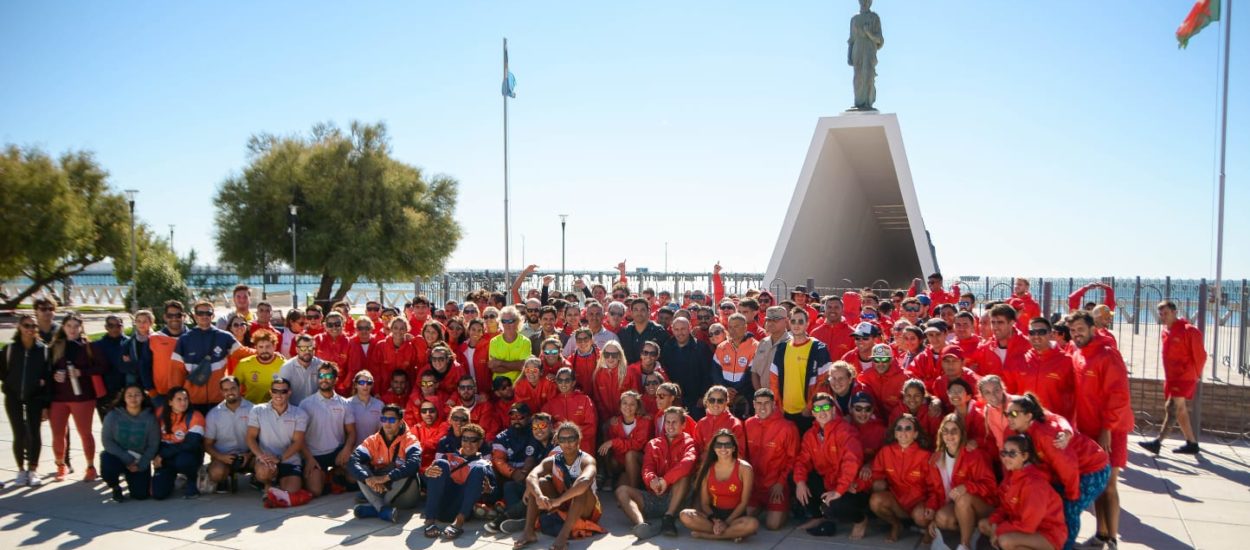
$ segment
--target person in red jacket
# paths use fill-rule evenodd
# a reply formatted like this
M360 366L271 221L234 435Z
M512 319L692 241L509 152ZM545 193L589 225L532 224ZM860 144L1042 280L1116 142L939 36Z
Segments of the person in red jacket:
M903 387L901 403L889 412L888 423L892 425L897 419L905 414L910 414L916 417L922 431L926 437L926 441L934 441L937 436L938 427L944 414L944 404L939 400L928 394L926 386L921 380L912 378L906 381Z
M840 359L847 353L855 349L855 343L852 335L854 328L843 319L844 310L842 297L835 295L828 295L824 301L823 323L811 331L811 337L821 341L828 347L831 358Z
M627 390L620 395L619 402L620 414L607 421L604 442L598 449L598 456L602 457L600 465L604 472L606 482L615 479L615 486L640 487L641 481L642 453L653 432L653 422L651 418L643 415L641 396L633 390Z
M556 384L558 392L551 400L544 404L542 411L552 415L557 424L566 421L570 421L578 425L582 432L581 444L584 451L594 454L598 428L598 421L594 404L589 397L575 389L575 379L572 369L565 367L557 371Z
M1176 303L1170 300L1159 302L1156 309L1160 325L1164 327L1160 334L1162 357L1165 375L1165 409L1160 431L1156 439L1141 442L1141 446L1158 455L1163 440L1171 430L1171 423L1174 418L1187 442L1173 451L1179 454L1198 454L1199 446L1190 422L1187 403L1195 394L1207 357L1202 333L1185 319L1178 317Z
M346 374L350 376L349 380L354 380L356 374L362 371L368 371L373 374L369 369L368 356L368 351L374 344L372 330L372 322L366 317L355 322L355 332L349 338L347 360L343 367ZM375 396L380 392L380 388L375 387L373 391Z
M1068 532L1060 518L1062 505L1059 497L1051 488L1046 474L1035 467L1036 458L1031 444L1027 436L1013 435L1006 440L1000 454L1006 472L1004 480L999 489L999 507L989 518L981 520L978 527L982 534L989 537L992 546L1005 550L1025 549L1054 550L1062 549Z
M754 491L749 497L747 514L753 517L764 510L764 527L774 531L784 527L788 518L790 507L788 480L798 453L800 440L796 426L777 411L774 392L768 388L759 388L754 394L755 416L748 418L744 424L746 436L746 456L756 473Z
M859 392L852 398L852 412L849 417L852 425L856 428L863 453L864 460L856 480L851 489L855 493L871 494L872 490L872 463L877 453L884 445L886 437L886 426L874 413L874 405L871 395L865 392ZM854 526L850 535L851 540L858 540L863 538L866 528L865 523Z
M470 411L470 423L480 425L486 434L486 443L493 443L495 437L504 427L504 421L498 417L498 410L485 396L478 394L476 384L470 376L464 375L458 380L457 392L448 399L447 404L448 408L464 407Z
M935 379L929 388L930 392L949 409L952 405L948 395L948 387L954 380L962 380L968 383L969 394L974 400L979 397L975 390L980 378L975 372L964 366L962 351L958 346L949 345L941 351L941 376Z
M1027 278L1017 277L1014 282L1012 297L1006 301L1017 312L1016 329L1023 332L1028 330L1029 320L1041 316L1041 308L1030 292L1030 283Z
M661 533L676 536L676 514L681 507L691 486L691 476L698 458L694 438L684 431L686 416L685 410L680 407L672 406L665 411L663 425L664 434L649 441L644 451L642 477L644 489L622 486L615 490L617 500L632 526L633 534L640 540L651 538Z
M1102 541L1115 541L1118 536L1120 506L1116 481L1120 470L1127 465L1127 436L1134 426L1135 420L1130 400L1127 369L1119 352L1105 340L1096 336L1094 320L1090 312L1078 311L1068 315L1066 322L1078 351L1074 358L1077 387L1076 426L1078 431L1095 440L1110 456L1112 470L1105 491L1095 502L1095 515L1098 521L1097 537Z
M1114 287L1100 282L1094 282L1083 286L1072 293L1068 297L1068 305L1069 311L1075 311L1081 309L1091 309L1096 305L1094 302L1082 303L1087 292L1096 288L1104 289L1103 304L1113 311L1116 306Z
M713 435L724 429L730 430L738 440L746 444L747 440L742 422L728 410L728 389L724 386L717 385L711 387L705 392L703 400L706 408L705 416L697 422L696 445L701 453L706 451Z
M905 374L910 378L917 378L929 383L941 375L940 365L933 361L933 354L927 353L923 328L916 326L906 326L898 335L896 342L897 355L899 364ZM936 351L941 352L941 347Z
M555 383L542 375L542 361L535 357L530 357L525 361L521 375L517 380L514 386L515 399L528 404L532 410L541 410L543 404L558 392Z
M989 516L997 503L997 485L991 462L983 449L965 449L969 438L963 421L952 412L941 420L935 451L931 460L932 466L929 471L932 486L941 488L944 504L938 509L930 531L930 535L936 535L936 529L958 530L960 534L960 544L956 550L967 550L972 548L972 539L980 520Z
M619 406L621 394L627 391L641 392L641 372L638 364L628 364L620 344L615 341L610 341L603 346L598 366L594 369L592 390L589 392L596 407L597 417L605 420L620 414Z
M589 328L578 328L574 333L572 350L565 359L564 366L573 369L577 383L577 388L581 391L589 393L593 390L593 374L599 362L600 350L594 341L594 334ZM544 367L546 373L547 364L545 361ZM607 341L615 340L614 336ZM567 344L565 351L569 351Z
M1007 415L1010 428L1014 431L1028 436L1033 446L1040 466L1046 466L1041 469L1051 475L1051 484L1061 489L1068 535L1067 547L1072 547L1080 527L1080 515L1105 489L1111 470L1106 452L1084 434L1074 433L1066 440L1061 438L1062 428L1047 419L1047 414L1033 393L1011 399Z
M657 386L654 397L654 404L658 413L651 416L655 419L653 437L659 437L664 435L663 412L674 406L681 406L683 393L681 388L677 383L665 382ZM683 431L697 440L697 422L687 414Z
M421 458L421 470L428 468L434 461L439 441L448 433L450 426L443 418L438 405L432 402L426 401L419 403L418 414L409 426L409 430L419 439L423 450Z
M855 367L857 372L862 374L873 368L872 353L873 347L881 341L881 329L876 325L865 322L860 322L856 326L851 336L855 347L841 356L839 359L846 362Z
M1027 338L1016 327L1017 311L1009 305L1005 304L997 304L989 310L989 321L992 337L983 342L968 366L979 376L993 374L1002 377L1005 371L1012 368L1021 369L1025 354L1030 348Z
M903 526L902 521L910 517L921 529L926 529L924 544L928 544L927 528L941 504L942 491L940 486L935 486L929 474L931 453L922 448L923 435L919 431L919 425L915 417L906 414L896 420L887 434L891 439L878 453L873 462L874 491L869 500L869 506L873 513L890 524L891 529L886 538L887 543L899 540Z
M1012 368L1005 372L1004 379L1007 393L1018 395L1030 392L1036 395L1045 408L1063 416L1070 421L1075 417L1075 374L1072 357L1051 344L1050 337L1053 327L1049 320L1038 316L1030 321L1028 335L1031 348L1026 354L1023 369Z
M867 494L851 492L851 488L859 473L863 458L858 432L847 422L838 416L834 409L834 398L828 394L820 393L813 398L812 409L815 420L813 427L803 435L798 456L794 465L795 499L816 518L803 525L811 535L828 537L836 533L836 520L846 520L858 524L866 521Z
M909 378L896 363L888 344L876 344L872 349L873 368L866 370L859 375L858 380L873 397L874 401L879 404L882 410L892 410L901 402L903 385Z
M343 375L349 374L346 368L350 354L352 341L343 333L344 320L342 315L336 312L331 312L326 318L324 323L325 331L315 336L314 340L316 348L315 356L325 361L334 363L345 369ZM353 378L346 376L341 376L338 385L335 390L338 394L346 397L352 395L354 390L351 386Z
M480 319L474 319L467 325L467 338L458 351L458 361L473 377L479 388L479 392L484 393L490 390L492 382L493 375L488 365L489 361L489 348L490 338L485 337L486 329L484 321Z
M555 338L548 338L540 343L540 347L538 356L540 370L544 378L554 383L554 379L557 371L561 368L567 365L564 358L561 354L562 347L559 340Z
M407 338L407 321L400 316L391 321L390 328L391 333L375 345L370 346L369 355L369 369L377 380L390 380L392 371L401 370L406 372L410 381L417 380L416 348Z
M963 350L965 357L972 358L981 344L981 339L977 334L977 319L970 311L961 311L956 314L952 327L955 339L954 343Z

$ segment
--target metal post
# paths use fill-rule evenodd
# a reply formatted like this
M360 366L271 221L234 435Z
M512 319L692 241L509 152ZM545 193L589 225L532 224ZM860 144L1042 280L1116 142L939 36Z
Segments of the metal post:
M174 252L174 234L175 224L169 224L169 246L171 251L176 255L176 252Z
M130 238L131 266L130 283L131 307L130 309L132 313L138 310L138 304L136 291L137 287L136 281L137 277L137 260L135 206L135 197L138 191L133 189L129 189L125 191L128 200L130 215Z
M1133 303L1133 310L1134 314L1133 319L1133 334L1135 335L1139 334L1139 326L1142 315L1141 314L1141 276L1136 276Z
M1205 337L1206 331L1206 317L1207 287L1206 280L1204 277L1200 282L1198 297L1199 300L1197 318L1197 328ZM1193 427L1195 435L1200 435L1201 431L1202 412L1203 402L1203 384L1201 375L1198 380L1193 409ZM1219 361L1213 360L1213 376L1218 362Z
M563 278L566 273L565 254L566 232L567 214L560 214L559 216L561 220L561 277ZM563 281L556 286L559 287L563 284Z
M1043 316L1049 318L1052 308L1053 283L1044 281L1042 283L1043 308L1042 312Z
M291 264L292 272L292 309L299 309L298 300L298 290L297 286L298 282L297 271L297 235L296 230L297 226L298 206L294 204L289 205L292 248L292 260Z
M1215 332L1213 338L1211 355L1213 378L1217 378L1220 354L1220 308L1222 301L1222 270L1224 231L1226 156L1228 108L1229 66L1231 35L1231 1L1225 0L1223 7L1223 18L1222 27L1224 42L1223 51L1222 98L1220 136L1219 164L1218 209L1214 311ZM1202 386L1200 377L1198 388L1198 403L1194 429L1197 434L1201 432L1201 391Z
M504 166L504 213L505 247L504 277L506 281L510 279L510 269L509 256L510 248L509 205L509 193L508 146L508 95L503 93L503 110ZM508 78L507 39L503 38L503 55L504 59L503 78L506 83Z

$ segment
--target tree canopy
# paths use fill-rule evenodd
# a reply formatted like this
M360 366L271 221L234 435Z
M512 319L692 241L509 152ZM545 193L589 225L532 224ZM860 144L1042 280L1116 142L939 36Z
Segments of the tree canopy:
M221 260L234 266L244 276L255 275L274 262L292 263L288 205L297 204L297 272L321 277L316 300L341 300L357 280L396 280L437 274L460 239L460 229L453 217L458 192L456 179L445 176L428 176L421 169L393 159L385 125L353 122L346 132L331 124L316 124L308 135L284 136L257 134L248 141L249 161L241 173L225 179L215 196L216 242Z
M0 157L0 226L3 230L0 240L0 281L24 276L32 281L29 287L6 300L4 307L11 308L44 287L79 273L92 264L120 256L128 257L129 235L129 210L124 196L110 189L107 182L108 174L89 151L69 151L55 160L40 149L7 145Z

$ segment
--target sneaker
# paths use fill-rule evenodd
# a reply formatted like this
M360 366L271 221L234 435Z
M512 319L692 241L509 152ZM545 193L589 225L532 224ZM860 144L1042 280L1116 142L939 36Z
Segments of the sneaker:
M1198 442L1186 442L1184 445L1173 449L1172 453L1179 454L1199 454L1200 451Z
M68 465L61 464L57 466L57 472L55 475L54 480L58 482L65 480L68 475L69 471Z
M353 511L354 517L362 519L378 517L378 512L371 504L362 504L354 507Z
M969 547L961 543L957 546L956 550L971 550Z
M821 537L829 537L835 535L837 530L835 521L825 521L814 527L809 528L806 530L809 535Z
M660 534L661 532L661 526L655 523L645 522L634 527L632 531L635 537L639 540L644 540L652 538Z
M1107 548L1108 541L1100 536L1096 534L1090 537L1083 542L1077 545L1077 547L1083 550L1101 550Z
M1161 447L1161 442L1158 440L1148 440L1139 442L1140 446L1145 449L1156 455L1160 453Z
M92 482L98 480L98 474L94 466L89 466L86 471L83 478L83 482Z
M125 498L123 491L120 485L116 485L111 488L112 490L112 499L117 502L124 502Z
M386 506L381 509L378 513L378 518L384 521L392 524L397 523L398 513L394 507Z
M525 519L508 519L499 523L500 530L504 533L510 535L522 532L525 527Z
M500 523L501 525L501 518L497 518L487 522L482 526L488 533L495 534L499 534L501 531Z
M674 537L678 536L678 531L676 525L676 520L674 516L667 515L662 518L661 527L661 533L669 537Z
M29 478L27 485L29 487L40 487L43 482L42 478L33 470L28 472Z
M15 486L21 487L28 485L30 478L30 473L25 470L19 470L16 477L14 481Z
M1105 541L1105 548L1108 550L1118 550L1118 539L1112 538Z

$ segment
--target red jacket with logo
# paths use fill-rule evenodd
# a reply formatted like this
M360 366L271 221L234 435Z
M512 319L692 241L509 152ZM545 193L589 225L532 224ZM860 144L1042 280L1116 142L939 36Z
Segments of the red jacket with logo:
M944 496L940 482L935 487L929 474L931 453L913 444L904 449L896 443L883 447L878 453L873 462L873 480L885 480L890 491L903 509L909 511L921 504L928 508L935 510L941 507Z
M402 342L397 349L390 336L380 341L376 341L370 346L368 358L368 368L375 378L375 384L389 385L392 372L399 369L407 372L410 387L415 387L419 382L416 369L416 347L410 342Z
M908 377L897 364L892 363L884 375L875 368L869 369L859 375L858 380L873 397L875 407L879 410L892 410L901 403L903 387Z
M698 459L694 438L684 432L671 441L665 436L657 437L650 440L645 448L642 472L642 480L645 488L649 491L651 482L657 478L663 478L669 487L693 473L694 467Z
M853 328L845 322L839 322L834 324L823 324L819 327L811 331L810 336L826 344L831 358L840 358L848 352L855 349L854 341L851 335Z
M1025 465L1021 470L1006 472L1004 480L999 489L999 506L989 519L991 523L997 525L997 536L1015 532L1040 534L1055 548L1062 548L1067 538L1067 529L1064 518L1063 504L1059 496L1051 487L1045 473L1031 465Z
M731 413L727 411L719 415L707 414L697 422L696 439L696 446L701 454L706 450L716 433L723 429L728 429L733 433L739 443L739 447L745 447L747 443L746 433L742 422Z
M629 435L625 434L625 425L621 416L615 416L609 421L605 441L611 442L611 449L614 459L623 465L627 452L643 451L647 443L651 439L654 428L652 418L648 416L636 416L634 427Z
M1007 372L1004 380L1007 393L1015 395L1022 395L1027 392L1035 393L1043 407L1071 420L1075 417L1075 371L1072 357L1056 348L1050 348L1039 353L1032 349L1025 355L1025 365L1023 369L1012 369Z
M541 411L544 404L557 394L558 390L554 382L547 378L540 375L537 385L533 384L524 376L518 377L514 385L514 392L516 400L525 403L529 406L531 411Z
M1083 348L1073 357L1077 391L1076 414L1077 430L1096 440L1104 429L1114 432L1128 432L1133 429L1135 420L1131 406L1127 370L1120 353L1099 339L1095 339Z
M595 447L598 422L595 407L590 398L578 391L574 391L568 394L556 394L543 406L542 411L551 414L557 425L565 420L570 421L578 425L582 432L581 445L582 450L593 454L596 450Z
M1008 340L1005 360L1000 360L996 352L998 345L997 341L992 338L983 341L974 355L969 359L965 361L965 366L972 369L977 374L982 377L992 374L1003 377L1005 371L1014 368L1021 369L1025 354L1032 348L1026 336L1017 330Z
M794 480L806 482L812 470L820 475L827 491L835 491L839 493L847 493L856 479L863 460L863 454L858 432L848 422L836 417L822 427L817 422L803 435L798 455L794 465Z
M1207 358L1202 333L1186 320L1178 318L1172 325L1162 330L1160 336L1163 363L1166 378L1170 381L1183 382L1189 382L1199 380Z
M625 367L623 379L618 370L609 368L595 368L593 376L593 388L591 394L596 406L596 413L601 418L609 418L620 415L619 403L621 394L628 390L642 392L641 370L638 364L634 363Z
M754 416L746 420L743 428L746 434L746 458L752 465L756 476L755 487L760 488L769 488L779 483L784 483L790 476L801 445L797 427L777 410L769 418L762 420Z
M991 506L996 506L998 497L997 482L989 459L984 451L980 448L973 450L961 450L956 459L951 475L951 489L963 485L969 494L977 496ZM942 481L940 466L936 461L939 457L936 453L929 474L932 478L929 483L940 490L944 490L945 486ZM947 501L946 494L942 492L942 502Z

